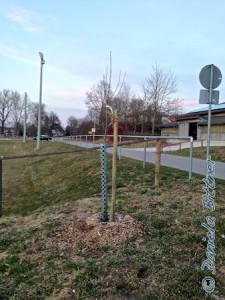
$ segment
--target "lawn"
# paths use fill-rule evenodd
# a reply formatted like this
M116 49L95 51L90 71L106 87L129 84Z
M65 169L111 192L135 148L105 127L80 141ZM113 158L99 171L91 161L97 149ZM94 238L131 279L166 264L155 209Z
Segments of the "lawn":
M153 299L183 300L192 299L225 299L225 252L224 181L217 180L216 193L216 250L216 288L214 293L208 297L201 287L201 281L207 275L212 275L209 271L201 271L200 267L205 258L206 247L207 243L204 239L208 231L201 226L207 214L201 202L204 195L202 177L197 175L189 182L187 172L161 167L161 185L159 189L154 189L154 165L148 164L144 170L141 162L123 158L118 162L117 179L117 218L124 221L107 224L94 220L101 210L101 168L99 151L85 151L70 154L10 160L3 161L3 216L0 220L0 299L50 299L54 300L73 299ZM34 141L26 143L7 141L0 144L0 156L36 153ZM75 150L72 146L58 143L42 141L40 153ZM108 197L110 202L111 192L111 156L108 155Z
M225 162L225 147L221 146L217 146L219 147L210 147L210 153L212 160L216 161ZM195 147L197 148L193 148L193 157L206 160L207 155L207 151L206 147ZM171 151L167 152L168 154L184 156L190 156L190 149L181 149L183 150Z

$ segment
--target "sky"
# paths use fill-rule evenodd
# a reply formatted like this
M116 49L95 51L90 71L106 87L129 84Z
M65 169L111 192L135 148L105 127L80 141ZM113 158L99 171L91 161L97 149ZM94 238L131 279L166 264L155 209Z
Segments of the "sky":
M110 51L112 55L112 82L115 87L120 72L126 75L126 82L130 85L132 94L141 95L141 84L147 76L151 75L152 67L157 63L161 68L172 71L178 78L178 91L172 98L179 98L183 107L183 113L199 108L199 91L203 88L199 81L199 74L202 68L209 64L215 64L224 75L225 69L225 25L224 18L225 4L224 0L125 0L24 0L0 0L0 90L7 89L16 90L21 94L27 93L31 102L39 102L40 72L40 62L39 51L44 54L45 63L43 70L42 102L46 105L46 111L56 112L65 126L69 116L83 118L87 113L87 107L85 103L87 91L102 79L109 61ZM220 92L220 103L225 101L225 79L218 88Z

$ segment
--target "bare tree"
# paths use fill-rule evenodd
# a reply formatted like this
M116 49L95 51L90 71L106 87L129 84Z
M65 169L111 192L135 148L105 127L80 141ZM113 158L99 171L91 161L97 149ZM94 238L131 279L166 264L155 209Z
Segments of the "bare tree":
M52 111L48 114L49 122L49 128L52 130L61 130L61 121L58 115Z
M157 65L152 67L152 72L144 81L142 85L144 96L147 102L147 107L151 110L152 116L152 135L155 131L155 123L157 119L159 120L162 113L167 105L168 105L169 97L177 91L177 77L169 70L165 70Z
M106 88L107 83L105 81L101 80L97 85L92 86L90 91L86 93L87 97L86 104L88 107L88 108L93 110L100 114L102 107L106 100L105 98L107 87Z
M132 98L131 103L130 101L129 109L128 122L130 125L134 133L137 131L137 126L141 127L141 132L143 132L143 118L144 102L142 99L138 98Z
M124 83L122 89L121 87L120 92L113 100L112 107L115 109L117 109L117 113L121 122L125 122L126 118L127 115L129 111L129 107L131 102L131 98L130 85L126 83Z
M110 51L110 56L109 69L107 66L105 74L103 76L103 80L102 80L96 85L92 87L91 88L90 92L87 92L87 97L86 104L88 107L88 109L94 110L98 114L100 131L104 132L103 131L105 128L105 134L109 122L107 116L106 109L106 105L110 105L115 110L116 106L115 98L119 98L120 93L121 94L124 84L126 74L125 73L123 77L121 77L121 71L119 74L117 83L115 88L113 90L112 85L112 60L111 53Z
M12 110L13 100L13 91L7 90L9 89L5 89L2 91L0 91L0 120L1 130L1 134L4 134L4 130L5 124Z
M68 125L70 130L70 134L73 135L77 134L78 123L78 119L76 117L72 116L70 116L67 120L67 125Z
M181 99L176 98L176 99L166 101L166 104L163 109L164 113L168 115L174 115L174 116L178 115L182 113L182 104L180 100Z
M76 133L81 134L87 134L90 130L93 124L93 123L87 116L78 120L78 130L77 128L78 132Z
M16 135L19 135L19 130L21 130L23 114L24 114L24 108L25 102L24 100L18 92L14 92L12 95L12 108L11 115L10 113L14 126L14 130Z
M38 121L38 117L39 103L31 102L29 103L28 104L28 113L30 121L30 125L31 123L36 129L37 127ZM45 105L46 104L42 103L41 110L42 111L41 116L41 127L43 127L44 123L45 116L46 114L45 109Z

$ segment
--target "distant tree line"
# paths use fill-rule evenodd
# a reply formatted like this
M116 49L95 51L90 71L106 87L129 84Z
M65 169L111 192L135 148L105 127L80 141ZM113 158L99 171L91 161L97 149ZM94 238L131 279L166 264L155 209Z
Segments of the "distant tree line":
M119 117L119 122L124 124L128 133L142 133L147 132L153 134L158 133L158 127L162 120L163 116L177 115L181 113L181 101L177 98L170 98L177 92L177 77L170 71L162 68L156 64L152 68L150 75L145 78L141 85L141 95L132 94L129 84L125 82L126 74L122 77L120 72L115 88L112 87L112 62L110 53L110 65L103 77L96 85L92 86L86 94L86 103L88 110L87 115L83 118L78 118L75 116L69 116L64 130L62 123L57 114L52 111L47 113L45 104L42 104L41 111L41 134L63 134L67 135L86 134L94 127L97 134L102 134L107 133L111 122L110 111L106 106L110 106L114 110L116 110ZM0 93L0 134L6 134L23 135L25 96L13 90L3 89ZM32 102L28 97L27 102L27 136L36 136L37 132L38 116L39 103Z
M16 91L11 90L7 89L3 89L0 93L0 130L1 134L10 135L14 135L19 136L23 135L23 130L25 114L25 95L22 95ZM51 111L50 113L46 112L45 108L45 104L42 104L41 111L41 134L52 134L52 130L63 131L60 120L57 114ZM31 102L28 97L27 102L27 136L36 136L37 132L38 117L38 113L39 103Z

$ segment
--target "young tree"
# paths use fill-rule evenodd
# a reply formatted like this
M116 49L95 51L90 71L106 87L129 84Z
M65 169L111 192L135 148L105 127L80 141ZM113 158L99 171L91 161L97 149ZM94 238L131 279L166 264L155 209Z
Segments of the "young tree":
M125 122L126 121L126 117L128 113L130 104L131 104L131 97L130 86L126 83L124 83L123 86L118 94L113 100L112 106L115 111L116 108L117 112L117 113L121 122Z
M165 110L167 105L168 105L169 97L177 91L177 78L171 71L163 69L156 64L156 65L152 67L152 72L144 81L142 85L144 96L147 102L147 105L150 109L152 113L152 135L155 131L155 123L157 119L159 120L162 112Z
M87 92L87 97L86 104L88 107L88 109L94 110L98 115L99 122L98 122L100 130L102 133L107 131L107 128L109 121L107 117L106 106L107 105L111 106L115 110L116 106L115 98L119 98L119 96L124 86L125 74L124 75L123 79L121 81L121 73L120 71L116 87L113 90L112 85L112 62L111 51L110 54L110 62L109 71L107 66L106 71L106 72L103 76L103 80L102 80L96 85L92 87L91 88L90 92Z

